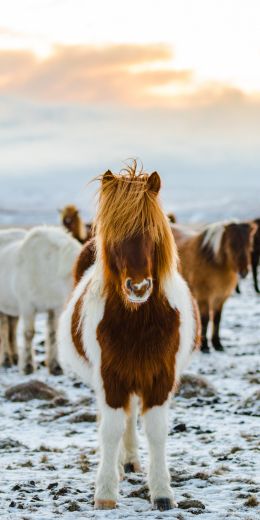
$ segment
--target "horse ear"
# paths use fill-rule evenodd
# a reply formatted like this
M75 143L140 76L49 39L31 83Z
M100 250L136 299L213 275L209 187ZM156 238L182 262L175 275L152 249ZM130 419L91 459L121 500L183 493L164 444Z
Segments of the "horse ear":
M161 185L161 180L159 174L155 171L149 176L148 181L148 189L156 194L160 191Z
M106 184L105 183L114 179L114 177L113 173L109 170L108 170L103 174L102 179L102 184Z

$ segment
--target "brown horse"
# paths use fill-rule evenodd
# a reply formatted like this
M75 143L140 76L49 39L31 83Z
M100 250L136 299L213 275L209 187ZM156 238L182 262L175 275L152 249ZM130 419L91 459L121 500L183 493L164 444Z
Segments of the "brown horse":
M258 267L260 260L260 217L259 219L255 219L253 222L257 225L257 229L256 232L254 236L253 249L251 255L252 272L253 274L254 286L257 293L259 293L260 292L258 283L257 274Z
M255 290L258 294L260 292L258 284L257 272L260 259L260 219L256 219L252 222L256 224L257 228L255 235L254 234L253 246L251 254L251 261L253 280ZM239 284L237 284L236 291L236 292L240 294L241 293Z
M162 511L173 507L173 496L165 457L167 433L167 421L169 398L176 385L194 347L198 342L199 326L194 303L187 285L177 270L177 252L169 222L159 203L160 178L156 171L150 175L143 172L137 173L135 164L124 173L115 175L108 171L101 178L100 196L96 224L96 247L93 241L87 243L76 268L77 284L60 321L59 334L60 360L65 369L73 370L95 389L100 411L101 460L96 481L95 508L108 509L116 507L119 479L119 462L124 465L126 471L140 469L136 430L137 404L141 408L150 450L149 486L153 505Z
M92 236L92 223L85 223L82 219L80 215L79 210L73 205L66 205L63 209L59 210L61 222L64 227L71 233L73 237L82 243L84 243L89 240Z
M238 274L243 278L247 275L250 262L254 235L256 231L256 223L231 223L218 223L209 225L200 232L192 230L185 232L183 228L177 225L172 226L173 233L177 244L181 261L181 271L198 303L202 322L202 344L201 348L203 352L209 352L207 337L207 330L210 317L213 321L212 345L217 350L223 350L219 335L219 331L222 309L226 300L234 290L237 284Z
M167 214L169 220L171 224L175 224L177 221L175 214L171 212L172 213L168 213L168 216Z

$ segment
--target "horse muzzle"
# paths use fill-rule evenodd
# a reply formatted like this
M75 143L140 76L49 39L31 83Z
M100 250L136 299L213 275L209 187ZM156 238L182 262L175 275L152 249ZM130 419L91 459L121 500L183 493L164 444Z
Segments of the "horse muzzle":
M127 278L125 282L125 286L124 290L128 301L135 304L141 304L146 302L149 298L152 292L153 286L152 278L147 278L142 281L138 283L134 283L131 278Z

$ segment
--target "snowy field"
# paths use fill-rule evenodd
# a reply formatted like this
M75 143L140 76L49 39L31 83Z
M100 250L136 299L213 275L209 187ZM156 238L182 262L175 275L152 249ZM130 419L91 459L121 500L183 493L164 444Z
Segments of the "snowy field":
M68 401L54 402L35 399L27 402L13 402L4 397L7 387L29 380L32 376L22 377L16 369L0 369L1 390L0 451L1 480L0 485L0 517L6 520L39 520L61 518L65 520L82 520L88 518L105 519L159 519L166 518L188 520L197 515L206 520L236 519L255 520L260 517L257 475L260 467L259 446L259 389L260 375L259 352L260 298L252 290L251 275L241 285L242 294L231 297L224 310L222 329L223 342L226 347L225 353L212 352L209 356L196 353L189 368L189 372L206 378L210 386L191 393L186 386L181 394L172 400L167 451L173 487L179 507L167 512L152 511L146 486L147 448L140 423L140 451L144 473L128 475L120 485L118 510L98 512L93 510L94 481L99 458L95 398L91 391L76 380L72 381L64 376L54 377L48 375L43 363L44 345L44 317L40 316L37 322L37 332L34 343L39 367L34 377L65 393Z

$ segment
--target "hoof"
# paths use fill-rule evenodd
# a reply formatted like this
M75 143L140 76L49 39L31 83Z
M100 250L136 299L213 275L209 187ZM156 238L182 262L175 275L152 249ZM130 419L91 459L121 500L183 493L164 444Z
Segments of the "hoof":
M127 463L125 464L124 465L124 469L125 473L130 473L135 471L134 468L134 464L132 463Z
M158 498L154 500L154 508L159 510L160 511L164 511L168 510L173 509L175 505L173 501L171 499L167 498Z
M16 354L14 354L12 360L13 358L13 364L17 366L18 364L18 355Z
M202 345L200 350L205 354L209 354L210 352L210 350L208 346L206 345Z
M12 367L12 363L10 357L6 355L5 354L2 365L5 368L10 368Z
M51 374L56 376L64 374L63 373L61 366L57 363L53 364L53 365L49 367L49 370Z
M125 473L129 473L133 472L136 473L141 472L141 467L139 463L140 462L130 462L125 464L124 465L124 471Z
M222 345L220 344L216 345L217 346L213 345L215 350L220 352L224 352L224 349Z
M105 500L97 499L95 500L94 509L105 510L115 509L116 507L116 502L112 500Z
M34 367L32 363L27 363L24 368L23 371L25 375L29 375L33 373L34 371Z

